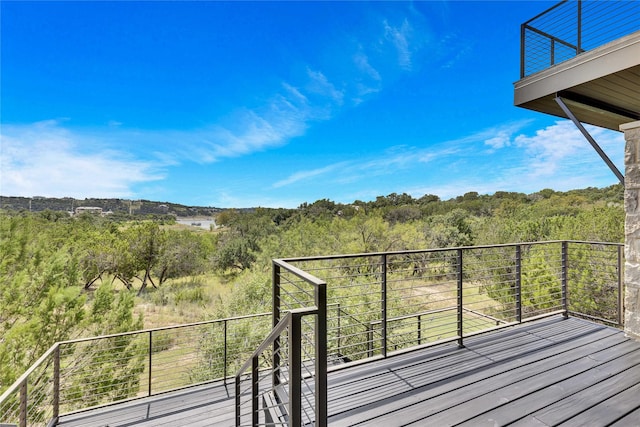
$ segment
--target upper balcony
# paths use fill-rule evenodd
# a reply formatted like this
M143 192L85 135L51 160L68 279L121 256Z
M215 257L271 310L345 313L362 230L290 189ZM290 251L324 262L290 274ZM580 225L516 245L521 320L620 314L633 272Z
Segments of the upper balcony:
M521 25L521 37L520 80L514 83L514 105L560 117L567 117L555 100L556 95L560 95L579 121L618 131L620 125L640 119L640 2L620 0L610 1L584 1L564 0Z

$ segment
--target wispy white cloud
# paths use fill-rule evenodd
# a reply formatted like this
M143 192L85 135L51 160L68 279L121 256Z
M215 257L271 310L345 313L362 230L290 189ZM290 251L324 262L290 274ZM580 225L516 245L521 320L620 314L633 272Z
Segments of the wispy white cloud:
M328 98L332 102L338 105L342 105L344 96L343 91L337 90L335 87L322 72L312 70L308 68L307 73L309 77L309 83L307 86L309 92Z
M393 26L386 20L383 22L385 31L385 38L391 42L395 48L397 53L398 63L401 68L405 70L411 70L412 66L412 55L410 43L410 38L414 29L413 28L406 18L400 26Z
M553 124L537 130L532 133L524 133L515 125L497 126L494 138L478 138L486 135L485 130L467 139L476 141L484 139L484 146L490 146L491 150L480 150L479 147L470 146L466 158L475 160L471 162L456 155L467 173L459 175L449 174L446 181L434 179L428 184L415 186L406 191L417 196L427 193L436 194L443 198L450 198L472 190L484 194L500 190L530 193L546 188L552 188L561 191L592 186L604 186L616 183L617 179L575 126L569 120L558 120ZM623 134L587 125L586 128L615 164L622 167L624 141Z
M339 201L350 202L356 198L369 199L387 192L406 192L416 198L426 194L436 194L445 199L473 191L484 194L500 191L534 192L544 188L552 188L563 191L575 188L609 185L616 182L614 176L574 126L569 121L560 121L539 130L525 131L533 124L530 119L496 125L459 138L429 145L425 148L403 145L391 147L376 157L355 159L306 171L300 171L277 183L278 188L320 182L325 186L346 189ZM618 133L588 126L590 132L618 165L622 159L623 136ZM403 180L397 180L399 175L403 175ZM357 182L367 185L352 185Z
M380 81L381 77L380 73L370 64L368 56L361 50L361 46L360 49L355 53L353 57L353 61L359 71L366 76L375 81Z
M555 175L561 170L571 170L579 173L584 171L584 167L598 161L602 162L600 166L606 167L585 138L569 120L563 120L538 131L533 136L519 135L512 142L518 147L524 149L530 160L527 173L530 179L538 179ZM603 149L610 152L621 151L620 147L624 147L624 140L622 134L587 125L585 127Z
M63 129L55 120L28 125L3 125L1 136L0 193L4 195L24 196L79 197L133 197L132 186L147 182L161 180L163 176L152 163L133 159L123 152L104 149L93 151L89 145L92 141L90 136L81 138Z
M320 168L309 170L295 172L288 177L273 184L272 187L274 188L278 188L294 184L298 182L307 180L321 176L340 169L348 165L349 162L340 162L335 164L330 165Z

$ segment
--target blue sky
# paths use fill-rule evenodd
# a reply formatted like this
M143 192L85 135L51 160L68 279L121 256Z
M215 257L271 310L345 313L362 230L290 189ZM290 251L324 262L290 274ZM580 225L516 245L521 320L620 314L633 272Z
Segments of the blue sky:
M544 188L562 190L615 184L617 179L569 121L513 107L513 82L519 78L519 25L555 3L543 1L307 2L79 2L0 2L1 22L0 194L8 196L109 197L166 201L191 205L226 207L291 207L325 198L338 202L367 201L389 193L435 194L446 200L473 190L486 195L498 191L534 192ZM623 135L589 126L590 131L621 170L623 166Z

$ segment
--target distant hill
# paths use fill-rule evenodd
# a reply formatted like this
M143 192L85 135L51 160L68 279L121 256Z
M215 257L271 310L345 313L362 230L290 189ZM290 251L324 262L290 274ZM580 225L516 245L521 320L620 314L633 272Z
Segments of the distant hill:
M107 212L136 215L147 215L151 214L162 215L170 214L180 217L212 216L224 209L209 207L187 206L168 202L160 202L144 200L109 199L87 198L83 199L65 198L31 197L22 197L0 196L0 209L16 211L24 211L39 212L48 210L53 211L74 212L77 207L98 207Z

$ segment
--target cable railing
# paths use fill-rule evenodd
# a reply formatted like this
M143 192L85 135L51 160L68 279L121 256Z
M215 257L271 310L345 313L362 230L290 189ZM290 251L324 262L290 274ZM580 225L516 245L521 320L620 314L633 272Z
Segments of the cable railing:
M333 370L351 362L377 357L386 357L389 353L414 347L456 341L462 345L464 338L493 329L556 314L575 315L617 326L622 325L622 244L564 241L527 243L380 253L298 258L284 261L327 282L327 353ZM311 302L312 289L303 287L300 280L274 279L274 313Z
M305 316L314 316L318 314L318 310L314 308L289 310L273 329L269 335L239 370L235 378L235 413L237 426L282 425L311 425L316 418L314 367L314 341L304 332L309 327L303 323Z
M572 58L583 52L594 49L612 41L640 30L640 2L623 0L596 1L564 0L521 25L521 78L535 73Z
M552 315L578 316L615 326L622 326L623 244L573 241L540 242L273 260L273 309L270 317L267 313L56 343L0 397L0 424L27 426L55 425L60 416L215 381L225 384L231 379L235 380L238 425L327 425L327 372L418 348L452 342L462 345L469 336Z
M272 331L242 366L235 378L236 426L311 425L326 427L327 419L327 313L326 282L282 260L274 259L273 264L273 294Z
M242 362L251 354L271 328L270 312L255 315L241 316L231 318L60 342L55 344L0 397L0 425L32 426L55 425L59 417L93 408L153 395L215 381L225 383L234 377Z

